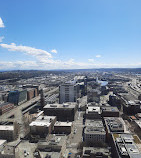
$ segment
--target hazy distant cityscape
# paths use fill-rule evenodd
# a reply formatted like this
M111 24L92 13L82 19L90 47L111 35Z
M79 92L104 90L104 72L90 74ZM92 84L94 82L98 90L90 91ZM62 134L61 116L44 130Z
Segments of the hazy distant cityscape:
M65 157L72 158L96 158L123 158L127 157L132 158L141 158L141 76L140 69L92 69L90 70L41 71L25 70L27 71L6 71L0 72L0 152L0 157L12 158L33 157L41 158L61 158Z

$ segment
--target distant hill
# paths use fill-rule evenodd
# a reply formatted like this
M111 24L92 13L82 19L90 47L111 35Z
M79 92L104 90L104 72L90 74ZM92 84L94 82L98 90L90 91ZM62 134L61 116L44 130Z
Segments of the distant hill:
M61 70L57 69L59 70L16 70L8 71L10 70L5 71L1 70L0 73L0 80L11 79L15 78L20 79L22 78L25 79L33 77L38 77L42 75L53 74L57 74L70 73L75 72L73 73L82 72L97 72L95 71L104 72L113 72L128 73L141 74L141 68L100 68L98 69L75 69Z

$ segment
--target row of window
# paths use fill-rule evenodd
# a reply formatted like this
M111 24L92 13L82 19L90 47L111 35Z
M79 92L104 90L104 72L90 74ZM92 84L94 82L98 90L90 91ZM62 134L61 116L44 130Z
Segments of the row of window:
M85 140L94 141L103 141L104 143L105 139L106 138L85 138Z
M100 139L105 139L105 135L85 135L86 140L87 139L92 138L94 138L97 139L95 138Z

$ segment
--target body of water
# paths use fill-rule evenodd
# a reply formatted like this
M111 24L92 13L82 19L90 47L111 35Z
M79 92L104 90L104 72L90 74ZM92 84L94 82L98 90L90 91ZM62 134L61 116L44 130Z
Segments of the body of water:
M108 81L102 81L98 80L97 82L101 84L101 86L106 86L108 83Z

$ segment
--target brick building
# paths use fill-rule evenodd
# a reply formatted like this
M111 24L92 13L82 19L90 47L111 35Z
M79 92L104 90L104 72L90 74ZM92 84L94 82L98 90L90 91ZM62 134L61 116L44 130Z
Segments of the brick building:
M60 121L64 121L62 122L69 121L74 121L76 111L77 107L77 104L75 103L66 103L64 104L48 104L45 106L44 107L44 114L50 116L57 116L57 120Z
M7 103L0 104L0 115L1 115L9 111L14 108L14 104L6 102Z

